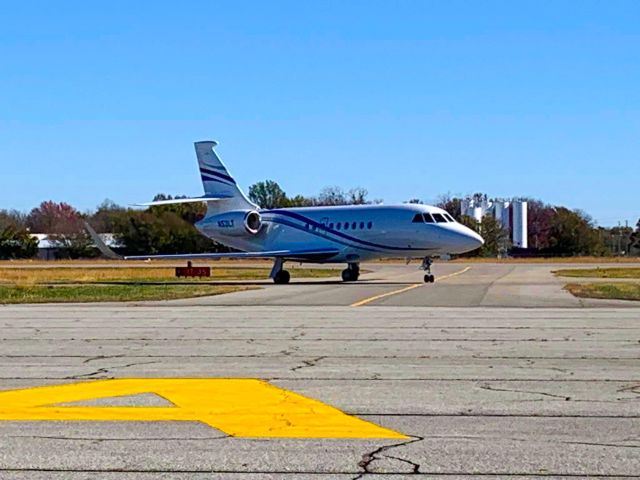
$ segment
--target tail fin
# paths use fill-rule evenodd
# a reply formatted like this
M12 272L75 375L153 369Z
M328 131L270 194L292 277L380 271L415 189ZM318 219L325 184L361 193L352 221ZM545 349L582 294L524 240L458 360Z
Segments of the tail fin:
M213 147L217 146L217 142L213 141L203 141L194 143L205 194L205 196L223 198L224 207L230 209L256 209L258 207L247 199L247 198L239 188L223 163L215 152Z

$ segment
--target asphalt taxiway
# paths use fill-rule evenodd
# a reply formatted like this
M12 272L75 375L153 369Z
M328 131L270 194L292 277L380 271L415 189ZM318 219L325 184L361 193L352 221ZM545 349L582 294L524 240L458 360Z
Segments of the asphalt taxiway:
M292 282L284 288L269 281L241 282L262 289L234 293L220 296L172 301L176 305L226 305L231 306L246 305L297 306L365 306L484 307L527 307L636 306L634 302L585 299L578 299L563 289L564 284L582 280L573 278L560 278L554 275L553 271L566 268L580 268L578 264L560 264L470 263L445 262L433 264L433 272L436 277L436 284L423 283L423 273L416 265L373 263L361 265L364 272L358 282L344 283L337 278L311 279L297 278L295 270L291 270ZM161 305L167 302L157 302Z
M441 280L432 285L420 284L420 273L403 265L372 265L361 283L345 284L325 280L300 282L216 297L158 303L0 306L0 479L175 478L179 479L426 478L638 478L640 467L640 311L628 302L583 302L571 297L546 265L438 264L434 270Z

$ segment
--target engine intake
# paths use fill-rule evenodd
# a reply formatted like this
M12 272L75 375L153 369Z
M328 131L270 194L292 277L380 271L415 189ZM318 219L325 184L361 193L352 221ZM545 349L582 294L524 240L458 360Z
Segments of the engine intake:
M256 211L251 211L246 214L244 220L244 224L245 228L250 234L255 235L259 232L262 225L261 215Z
M251 210L237 210L223 213L207 219L204 229L214 236L216 234L220 235L238 237L250 235L257 235L261 230L263 223L259 212Z

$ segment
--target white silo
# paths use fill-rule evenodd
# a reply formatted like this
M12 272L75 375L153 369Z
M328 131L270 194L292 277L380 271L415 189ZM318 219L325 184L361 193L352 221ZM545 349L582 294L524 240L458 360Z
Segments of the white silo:
M493 205L494 213L494 217L500 224L503 228L508 229L510 228L509 221L509 212L508 210L509 206L509 202L498 200L496 200Z
M512 204L513 217L512 234L512 238L514 246L522 248L528 248L527 209L528 205L526 201L514 201Z
M475 206L473 209L473 217L477 222L481 222L483 217L484 212L482 206Z

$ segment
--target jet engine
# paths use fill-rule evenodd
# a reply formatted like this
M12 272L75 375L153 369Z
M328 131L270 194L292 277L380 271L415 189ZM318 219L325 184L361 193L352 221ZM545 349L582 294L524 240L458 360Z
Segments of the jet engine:
M248 234L253 235L257 235L261 229L263 223L259 212L253 210L248 211L232 211L211 217L208 221L208 230L214 230L223 235L230 236L243 236Z
M253 235L257 234L259 232L262 225L262 220L260 214L256 211L249 211L244 218L244 224L246 231Z

